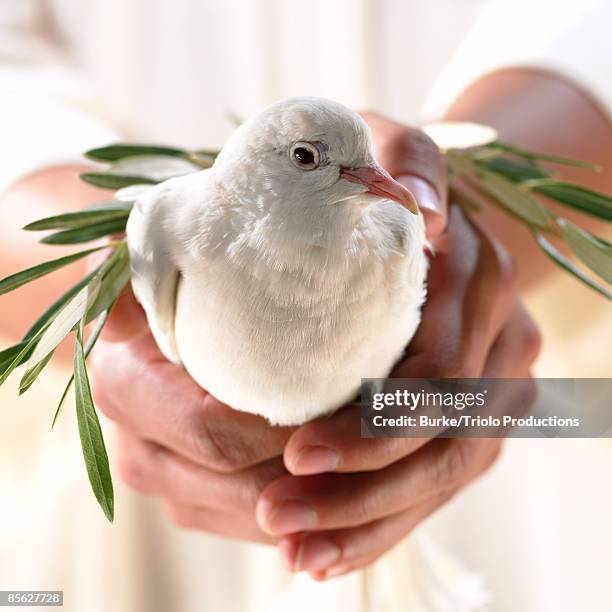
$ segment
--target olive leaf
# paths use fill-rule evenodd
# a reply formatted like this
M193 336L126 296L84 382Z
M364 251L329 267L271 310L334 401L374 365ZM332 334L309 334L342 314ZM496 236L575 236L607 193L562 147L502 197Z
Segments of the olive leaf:
M53 216L41 219L26 225L23 229L29 231L39 231L55 229L72 229L117 219L127 219L131 207L122 202L111 201L106 203L99 203L95 206L81 211Z
M133 201L128 198L118 198L119 192L115 193L115 199L107 201L93 203L84 210L89 211L118 211L124 211L129 217L129 213L133 207Z
M87 256L106 247L102 246L51 260L27 269L0 280L0 295L13 291L19 287Z
M115 302L124 287L129 283L130 277L129 255L127 244L123 242L116 247L112 253L102 265L99 272L100 280L100 288L97 297L91 305L86 316L86 322L89 323Z
M603 296L612 301L612 292L607 289L582 271L561 253L548 241L540 234L536 232L534 235L536 241L545 254L557 264L587 286L599 293Z
M47 309L29 329L23 337L23 341L27 341L46 325L47 322L54 317L57 313L74 295L90 282L90 280L99 272L101 265L78 282L52 304Z
M98 318L97 322L86 343L84 349L84 358L86 360L97 341L111 312L115 302L113 302L110 306L105 309ZM61 412L66 398L72 386L74 379L74 372L70 378L63 392L53 417L51 427L52 431Z
M514 183L504 177L489 171L482 171L480 177L484 187L498 202L515 215L525 221L530 225L534 225L540 227L549 227L551 215L537 200L527 193L518 189Z
M26 341L10 347L0 352L0 376L5 372L8 367L12 364L16 356L20 354L23 349L27 346L28 342Z
M39 331L26 341L22 342L21 344L6 350L2 353L12 353L12 359L9 355L5 360L5 362L0 371L0 385L2 385L8 378L14 369L23 363L31 353L39 340L46 327L42 327ZM15 350L19 346L19 350Z
M26 392L35 381L39 375L53 357L55 350L54 348L47 356L40 361L32 368L26 371L21 379L19 387L19 396Z
M598 165L581 160L545 153L531 151L505 142L497 141L488 145L488 148L498 149L504 152L524 159L533 161L537 160L550 162L560 165L570 166L597 171L601 169Z
M612 198L602 193L589 189L588 188L552 178L544 179L538 179L534 178L525 182L523 186L539 193L549 198L571 207L594 216L608 220L612 220Z
M116 161L128 157L144 155L149 155L179 157L187 157L188 151L179 148L160 145L152 145L128 143L117 143L107 146L89 150L84 155L92 160L101 161Z
M84 318L97 297L101 284L100 274L96 274L90 281L65 304L49 322L42 333L26 365L27 370L24 379L30 375L30 370L34 369L40 361L46 358L70 332L80 320Z
M98 239L102 237L124 232L127 221L127 214L120 217L73 228L54 233L42 239L40 242L46 244L75 244L87 242Z
M513 182L521 182L533 179L542 179L550 177L551 173L543 169L529 161L512 159L505 157L495 157L490 159L477 160L478 165L483 168L501 175Z
M565 241L575 255L588 267L608 283L612 284L612 247L583 230L565 219L559 219L558 222L562 229Z
M75 398L77 419L82 451L89 480L95 496L108 520L113 523L114 515L114 493L108 458L101 428L94 405L87 373L83 345L83 335L84 319L82 319L77 331L74 356L74 368Z
M160 155L138 155L122 158L102 172L86 173L80 175L82 180L100 187L116 189L136 184L155 184L171 178L184 175L198 171L202 169L199 165L181 157L176 157Z
M88 172L79 174L80 179L87 183L103 189L118 189L138 184L156 184L157 181L138 176L120 175L113 174L106 172Z

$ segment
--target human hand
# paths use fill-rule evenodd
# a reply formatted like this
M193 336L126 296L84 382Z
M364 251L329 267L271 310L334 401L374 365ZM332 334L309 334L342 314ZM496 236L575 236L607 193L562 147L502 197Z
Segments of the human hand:
M200 388L184 370L167 362L156 347L141 309L130 291L121 296L93 355L91 371L96 402L102 411L118 425L118 467L123 479L137 489L160 497L172 519L179 524L236 537L270 542L275 539L261 531L254 517L255 503L262 489L274 478L287 473L282 460L283 447L292 430L269 427L263 419L233 411ZM410 130L373 114L367 114L377 141L379 157L399 176L403 175L426 213L430 212L437 219L432 226L434 232L444 225L446 212L444 163L435 145L420 130Z
M170 519L179 526L206 531L230 537L268 543L277 539L261 531L255 519L255 503L262 489L275 478L287 473L282 460L282 452L287 438L293 430L288 428L272 427L262 418L233 410L200 388L183 369L167 361L158 349L150 332L144 313L130 290L126 290L120 297L91 356L90 372L95 401L99 409L116 424L117 432L116 460L119 474L126 483L137 490L160 498Z
M290 436L283 457L290 474L279 477L266 487L257 502L257 517L262 529L273 536L285 536L278 542L282 557L289 569L309 571L314 578L323 579L366 566L396 544L419 523L490 466L500 450L501 439L468 438L446 439L384 438L360 439L360 407L350 406L330 417L307 423ZM539 348L539 333L515 294L513 265L507 253L482 230L470 222L456 205L451 207L448 231L441 238L429 273L429 299L424 308L422 322L405 359L394 369L393 377L470 378L527 378ZM533 388L522 387L526 395L504 399L512 403L503 409L509 413L532 403Z
M381 165L397 180L409 189L415 197L424 216L427 238L432 242L443 232L447 222L447 186L445 161L437 146L422 130L401 124L374 112L360 112L361 116L367 123L372 131L376 158Z

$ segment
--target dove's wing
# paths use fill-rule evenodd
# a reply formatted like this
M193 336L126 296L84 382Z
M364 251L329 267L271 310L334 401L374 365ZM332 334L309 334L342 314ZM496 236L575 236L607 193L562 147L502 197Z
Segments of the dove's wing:
M127 224L127 234L130 258L132 288L137 299L145 310L150 328L160 349L167 359L177 364L181 362L175 338L174 324L177 287L180 279L179 261L185 249L180 239L182 225L186 220L185 212L193 202L192 196L193 175L167 181L143 194L135 203Z

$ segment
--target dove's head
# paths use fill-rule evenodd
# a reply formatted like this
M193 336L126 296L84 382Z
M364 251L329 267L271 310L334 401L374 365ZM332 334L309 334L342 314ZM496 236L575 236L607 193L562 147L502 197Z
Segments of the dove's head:
M288 98L271 106L240 126L226 144L215 165L215 170L226 189L232 190L239 201L263 212L283 211L284 215L305 214L311 217L318 212L325 218L324 211L360 210L383 199L395 200L417 214L415 199L406 188L392 178L376 161L373 154L371 134L368 126L355 112L331 100L311 97Z

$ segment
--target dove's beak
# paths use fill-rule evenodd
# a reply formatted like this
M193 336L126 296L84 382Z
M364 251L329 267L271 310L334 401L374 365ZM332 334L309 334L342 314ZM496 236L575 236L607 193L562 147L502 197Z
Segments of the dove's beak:
M410 211L414 214L418 214L418 205L412 193L404 186L397 181L385 170L379 166L366 166L357 168L343 168L340 173L341 177L351 182L362 184L367 187L367 193L375 195L395 201L406 207Z

